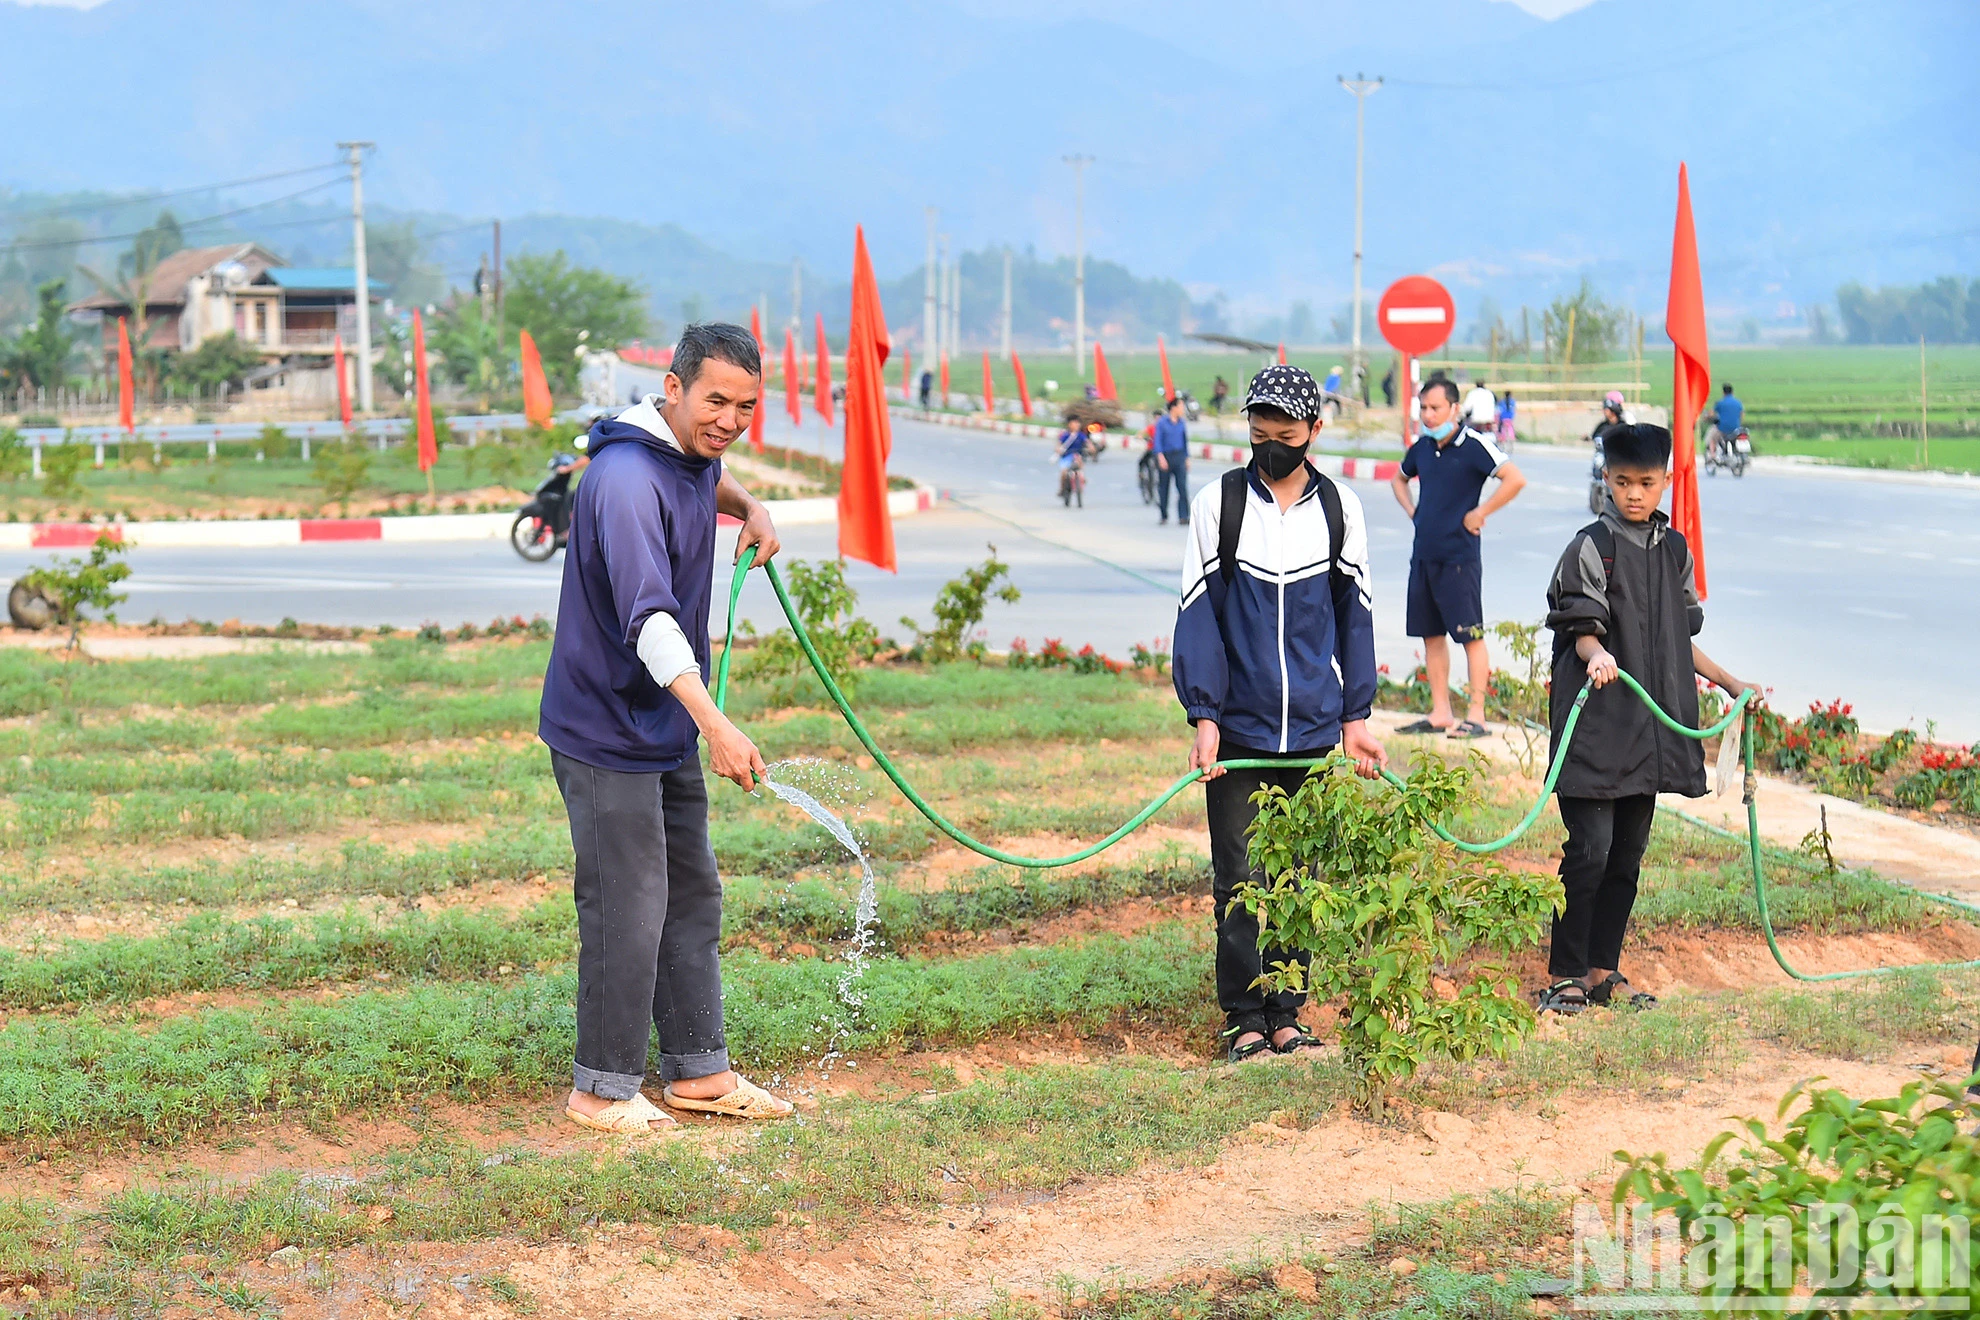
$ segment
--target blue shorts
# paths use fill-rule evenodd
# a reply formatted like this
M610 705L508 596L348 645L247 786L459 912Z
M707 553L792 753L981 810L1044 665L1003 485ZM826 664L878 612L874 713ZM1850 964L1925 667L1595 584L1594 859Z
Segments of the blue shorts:
M1426 638L1446 634L1460 645L1484 638L1482 599L1482 563L1478 560L1433 561L1412 559L1408 584L1405 631L1409 637Z

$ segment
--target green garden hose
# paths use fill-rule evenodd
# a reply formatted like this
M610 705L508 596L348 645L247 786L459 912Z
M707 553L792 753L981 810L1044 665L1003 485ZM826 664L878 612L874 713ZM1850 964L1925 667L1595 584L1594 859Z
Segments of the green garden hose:
M858 716L815 647L774 563L766 565L768 580L811 667L859 742L904 797L943 833L962 846L993 860L1026 869L1050 869L1070 865L1098 855L1141 827L1178 794L1203 777L1204 770L1187 772L1106 837L1075 852L1053 858L1022 857L977 840L945 817L907 781ZM1743 719L1744 799L1748 820L1747 842L1756 904L1767 944L1776 963L1793 979L1812 982L1836 981L1899 971L1980 967L1980 961L1927 963L1820 974L1803 973L1789 964L1777 941L1769 910L1756 805L1757 785L1749 708L1753 690L1742 693L1722 719L1703 729L1693 729L1666 713L1632 675L1619 670L1619 677L1666 728L1698 741L1722 734ZM1441 823L1431 825L1438 837L1469 854L1488 854L1505 848L1526 833L1539 818L1555 787L1593 685L1591 680L1577 693L1535 804L1510 831L1496 839L1479 843L1456 838ZM739 598L756 552L753 546L736 563L729 593L725 642L717 667L714 699L718 710L726 707ZM1318 758L1234 759L1217 763L1225 770L1321 765L1340 756L1337 751ZM1980 906L1874 879L1947 906L1980 912ZM1403 778L1384 768L1380 776L1397 789L1406 786ZM1695 824L1706 824L1682 813L1675 813Z

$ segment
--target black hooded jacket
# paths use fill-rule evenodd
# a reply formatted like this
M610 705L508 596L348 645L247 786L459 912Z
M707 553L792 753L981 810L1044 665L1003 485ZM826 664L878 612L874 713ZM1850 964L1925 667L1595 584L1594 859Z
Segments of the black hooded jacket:
M1592 525L1578 532L1567 547L1549 585L1547 625L1556 636L1550 704L1551 742L1558 749L1566 719L1588 673L1574 646L1577 637L1593 634L1670 715L1693 728L1698 727L1699 703L1691 640L1702 628L1703 612L1695 594L1690 548L1660 510L1642 525L1625 522L1611 499L1600 516L1613 546L1613 560L1606 564ZM1701 797L1707 790L1702 744L1664 727L1628 686L1618 681L1591 692L1556 787L1563 796L1608 799L1664 792Z

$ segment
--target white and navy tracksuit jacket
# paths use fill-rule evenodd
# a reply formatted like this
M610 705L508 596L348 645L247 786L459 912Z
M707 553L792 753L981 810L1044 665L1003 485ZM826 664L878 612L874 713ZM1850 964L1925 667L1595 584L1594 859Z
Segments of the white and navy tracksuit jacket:
M1376 694L1377 676L1374 654L1366 521L1357 496L1340 482L1344 546L1331 547L1317 476L1309 471L1308 489L1284 512L1252 471L1235 566L1221 621L1214 608L1210 580L1219 573L1218 553L1222 504L1221 482L1208 484L1193 499L1173 657L1174 687L1191 723L1206 718L1218 723L1223 742L1261 751L1310 754L1339 744L1341 723L1368 718ZM1330 572L1337 553L1343 572L1338 591Z

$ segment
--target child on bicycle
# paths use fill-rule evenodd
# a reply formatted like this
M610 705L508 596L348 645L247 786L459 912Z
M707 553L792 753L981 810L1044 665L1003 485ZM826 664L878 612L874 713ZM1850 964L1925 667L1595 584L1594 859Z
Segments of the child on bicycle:
M1552 925L1548 987L1539 1000L1540 1011L1572 1014L1596 1004L1654 1008L1656 996L1634 988L1618 967L1659 791L1698 797L1706 792L1702 743L1662 726L1645 703L1616 678L1626 670L1664 711L1689 727L1698 727L1699 705L1695 673L1737 698L1747 688L1690 640L1703 628L1691 550L1658 506L1670 484L1671 432L1649 424L1616 424L1605 433L1605 502L1600 518L1573 536L1546 592L1555 646L1550 706L1552 745L1558 752L1567 719L1585 682L1594 684L1557 780L1558 807L1568 833L1560 867L1566 905Z

